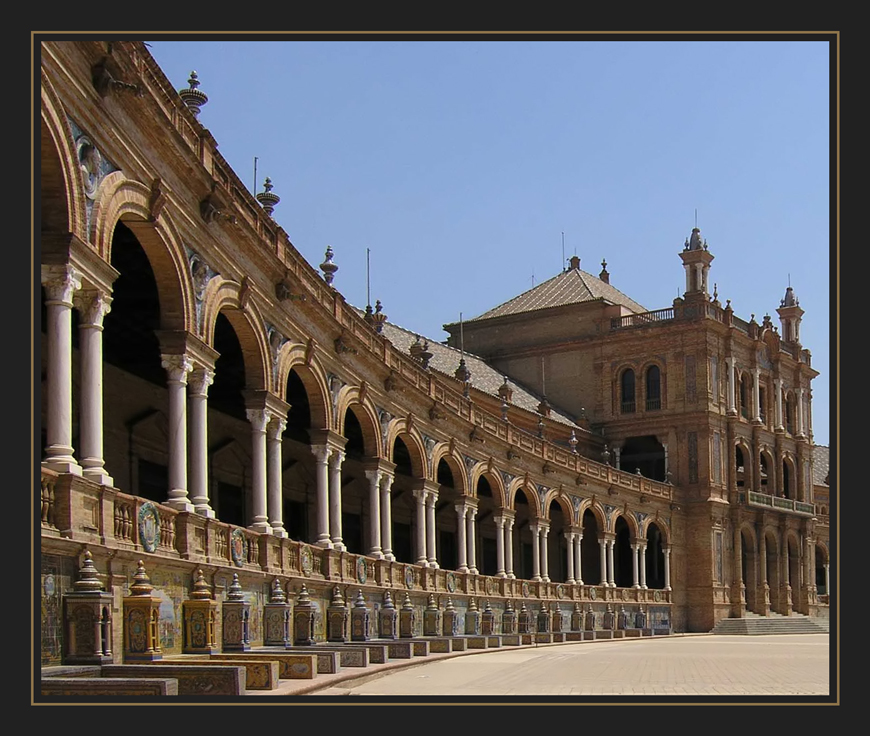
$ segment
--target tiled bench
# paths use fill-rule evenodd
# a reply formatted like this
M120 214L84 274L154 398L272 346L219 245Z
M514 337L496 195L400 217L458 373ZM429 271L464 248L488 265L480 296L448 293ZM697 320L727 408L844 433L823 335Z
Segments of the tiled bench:
M192 658L160 660L150 663L156 666L201 666L207 662L215 661L217 667L224 661L229 665L244 667L246 671L246 679L245 688L249 690L272 690L278 688L279 672L279 666L277 661L266 659L256 659L247 657L247 653L239 653L240 656L229 655L209 655L202 658Z
M176 678L109 677L77 676L75 677L49 677L41 680L40 690L43 696L60 696L93 697L108 696L115 697L174 696L179 694L179 686Z
M156 663L140 664L104 665L101 669L101 677L134 678L173 678L178 681L178 695L235 696L245 695L246 686L246 669L242 666L211 664L201 662L184 665L176 665L162 660Z
M231 662L238 659L260 660L277 662L279 670L278 675L280 679L313 679L317 672L317 659L315 654L304 654L288 653L282 650L274 652L253 651L235 654L231 653L210 655L210 660Z
M340 662L338 652L333 650L323 650L316 646L285 647L284 651L291 653L302 654L310 654L316 656L316 672L319 674L336 674L340 669Z

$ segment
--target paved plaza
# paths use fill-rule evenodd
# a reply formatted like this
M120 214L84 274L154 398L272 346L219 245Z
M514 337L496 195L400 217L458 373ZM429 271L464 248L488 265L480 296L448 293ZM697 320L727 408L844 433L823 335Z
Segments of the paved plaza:
M306 690L312 696L461 696L463 700L478 697L527 697L664 696L718 697L727 696L830 696L831 638L826 634L750 636L699 635L660 638L584 642L438 656L391 667L382 664L380 670L362 675L340 673Z

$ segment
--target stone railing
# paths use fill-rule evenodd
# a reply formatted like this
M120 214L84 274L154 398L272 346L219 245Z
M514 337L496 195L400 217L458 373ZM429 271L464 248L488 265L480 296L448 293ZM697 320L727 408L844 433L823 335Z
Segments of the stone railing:
M794 500L753 491L749 491L746 495L740 494L740 501L745 499L749 506L761 506L790 512L813 517L815 510L814 504Z
M646 326L658 322L674 320L674 310L672 307L638 314L628 315L611 319L611 329L621 329L625 328Z

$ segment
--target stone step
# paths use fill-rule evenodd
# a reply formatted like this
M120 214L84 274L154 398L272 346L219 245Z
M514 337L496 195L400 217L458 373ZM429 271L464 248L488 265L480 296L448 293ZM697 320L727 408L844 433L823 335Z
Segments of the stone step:
M744 618L728 618L719 620L710 633L717 634L748 635L813 633L829 633L829 622L825 619L815 618L800 614L788 616L779 615L767 617L748 613Z

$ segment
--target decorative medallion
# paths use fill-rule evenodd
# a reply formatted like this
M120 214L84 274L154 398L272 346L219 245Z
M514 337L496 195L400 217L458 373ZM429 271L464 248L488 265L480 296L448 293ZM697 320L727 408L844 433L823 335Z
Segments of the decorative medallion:
M487 595L493 595L495 591L495 583L493 578L487 577L485 580L485 588Z
M312 574L313 568L313 555L311 549L307 546L303 546L300 553L300 561L301 569L304 575L309 576Z
M561 599L565 597L565 590L563 585L559 583L556 587L556 591L557 597Z
M155 505L150 502L146 502L140 508L138 516L138 521L139 537L140 543L146 552L151 553L155 551L158 545L160 533L160 520Z
M412 588L414 584L414 575L412 567L410 565L406 565L404 571L404 582L407 588Z
M528 597L530 596L530 587L527 581L522 582L522 592L523 596L527 598Z
M361 584L365 583L367 579L367 571L365 558L358 556L356 566L356 573L358 582Z
M589 589L589 595L590 599L595 600L597 596L596 589L593 587Z
M44 594L48 597L53 596L55 591L55 579L53 575L49 574L44 577L43 583L43 588Z
M447 589L450 593L454 593L456 590L456 575L452 572L448 572L446 578L446 585Z
M232 559L236 566L241 567L244 563L246 555L245 554L245 547L246 541L245 536L241 529L236 528L232 531L230 539L230 547Z
M657 602L661 601L661 594L659 590L655 590L654 593L654 600Z

